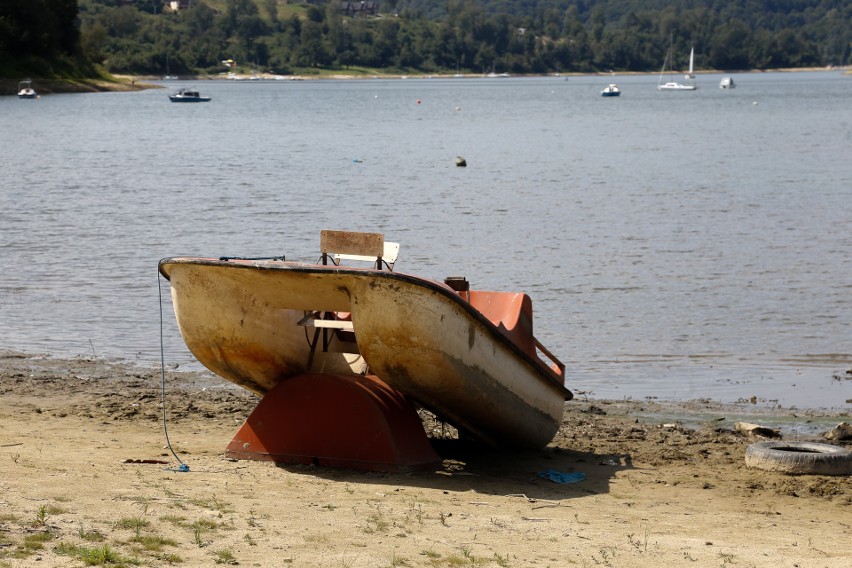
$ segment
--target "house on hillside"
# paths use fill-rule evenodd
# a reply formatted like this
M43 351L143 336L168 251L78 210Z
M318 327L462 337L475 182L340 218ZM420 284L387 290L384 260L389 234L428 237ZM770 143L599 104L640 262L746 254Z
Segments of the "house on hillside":
M177 11L188 9L191 4L191 0L170 0L168 3L169 8L174 12L179 12Z
M379 12L379 0L348 0L341 2L341 12L347 16L369 15L376 16Z

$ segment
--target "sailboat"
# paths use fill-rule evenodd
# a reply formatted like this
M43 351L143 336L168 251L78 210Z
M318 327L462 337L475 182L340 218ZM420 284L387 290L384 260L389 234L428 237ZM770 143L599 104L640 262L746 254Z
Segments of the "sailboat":
M687 85L674 81L673 74L673 44L667 52L661 72L657 88L658 91L691 91L697 88L695 85ZM694 78L693 69L693 60L694 48L690 58L690 68L687 78ZM669 72L669 81L663 84L663 78L668 66Z
M685 79L695 79L694 68L694 48L695 47L691 48L689 63L689 68L688 73L685 74Z

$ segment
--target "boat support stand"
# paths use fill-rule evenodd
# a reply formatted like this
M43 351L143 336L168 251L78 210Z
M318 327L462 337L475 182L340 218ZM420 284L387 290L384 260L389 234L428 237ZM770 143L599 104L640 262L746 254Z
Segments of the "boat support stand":
M369 471L396 472L434 469L442 462L430 444L415 408L403 395L372 375L353 375L318 373L306 373L284 380L266 394L238 431L225 451L228 458L268 461L291 464L309 464Z

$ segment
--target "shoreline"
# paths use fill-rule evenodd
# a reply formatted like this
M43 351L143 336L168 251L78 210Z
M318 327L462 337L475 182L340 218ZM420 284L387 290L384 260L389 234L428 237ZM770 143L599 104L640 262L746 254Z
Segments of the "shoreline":
M754 439L731 430L715 405L685 403L676 407L696 422L673 421L656 402L568 401L562 426L553 441L541 450L507 452L467 446L453 439L433 439L444 462L434 471L386 474L224 459L224 448L258 400L253 394L200 373L165 371L169 447L163 432L160 370L140 369L128 363L81 358L59 359L0 350L0 390L5 404L0 409L0 566L83 565L88 553L117 564L204 566L215 563L260 566L509 566L611 565L661 568L709 565L846 567L852 560L852 492L848 477L796 476L744 468L744 450ZM581 482L561 485L540 475L551 470L585 475ZM175 455L190 469L180 473ZM433 438L441 427L427 424ZM785 432L785 439L805 439Z
M378 69L376 73L339 73L324 75L301 74L279 75L270 73L252 74L236 73L229 77L224 74L179 76L171 79L148 75L114 75L115 81L99 79L63 80L34 78L33 83L39 94L114 92L133 92L148 89L156 89L167 88L160 82L229 80L248 81L299 81L401 79L472 79L489 78L487 74L477 73L454 74L450 73L382 73ZM696 75L740 74L785 73L828 71L836 71L846 75L852 75L852 69L845 67L818 67L814 68L788 68L734 71L724 70L697 70ZM574 77L606 77L654 75L658 72L634 72L559 72L540 74L510 74L496 78ZM0 78L0 96L6 95L11 96L16 95L19 79Z
M644 398L603 396L568 385L574 398L566 403L566 413L571 412L572 406L606 406L619 416L629 415L639 421L677 422L691 428L698 428L704 423L711 422L720 427L732 428L737 421L755 422L760 421L768 428L784 430L791 436L801 436L815 439L842 421L852 422L852 400L847 400L835 407L805 407L783 404L778 401L756 396L730 401L724 401L705 396L671 399L648 395ZM34 370L45 369L51 373L111 381L113 373L160 377L161 367L150 362L138 362L123 358L81 354L77 355L59 355L0 347L0 380L14 369L20 374L20 366L32 366ZM178 369L179 365L166 363L165 373L168 378L167 388L175 388L179 391L210 391L224 392L258 401L258 397L197 364L200 369ZM849 377L842 380L852 380L852 369L845 371Z

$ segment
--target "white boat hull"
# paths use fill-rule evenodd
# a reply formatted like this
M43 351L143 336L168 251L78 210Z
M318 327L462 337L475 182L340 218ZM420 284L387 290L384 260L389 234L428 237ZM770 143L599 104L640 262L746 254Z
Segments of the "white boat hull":
M668 82L664 84L658 85L658 91L689 91L696 90L696 86L692 85L684 85L680 83L674 82Z

